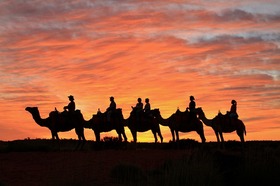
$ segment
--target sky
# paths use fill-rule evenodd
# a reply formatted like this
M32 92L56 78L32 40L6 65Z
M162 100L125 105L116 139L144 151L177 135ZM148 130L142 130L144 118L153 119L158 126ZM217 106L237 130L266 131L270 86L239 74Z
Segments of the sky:
M99 0L28 0L1 0L0 5L0 109L1 113L0 128L0 140L7 141L21 139L52 138L49 130L36 124L29 113L24 110L28 106L37 106L43 119L56 107L60 112L69 101L67 96L74 95L76 108L80 109L85 119L89 120L99 109L104 112L110 103L109 97L114 96L118 108L122 108L124 117L128 118L132 108L137 102L137 98L149 98L152 109L159 108L164 119L173 114L178 108L183 112L188 105L190 95L194 95L197 107L202 107L208 119L212 119L220 111L225 114L230 108L232 99L237 100L237 111L247 130L246 140L280 140L280 0L236 0L232 1L192 0L188 1L172 0ZM154 142L152 131L138 133L138 142ZM217 141L212 128L204 125L204 130L207 141ZM201 141L196 131L187 133L179 133L181 139L192 139ZM73 129L72 131L59 133L60 138L78 139ZM164 142L171 140L169 127L161 126ZM85 135L88 140L96 140L93 131L85 128ZM224 135L225 140L240 140L234 132ZM117 136L116 131L102 133L101 137L110 136ZM129 141L133 140L129 129L125 128Z

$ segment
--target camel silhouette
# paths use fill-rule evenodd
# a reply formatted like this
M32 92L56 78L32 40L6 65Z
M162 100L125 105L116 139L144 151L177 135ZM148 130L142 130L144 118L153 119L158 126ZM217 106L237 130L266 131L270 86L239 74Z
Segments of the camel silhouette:
M224 115L220 113L212 119L207 119L203 110L201 109L203 108L197 108L196 110L200 119L201 119L206 126L208 126L212 127L214 131L217 138L218 143L219 142L221 141L223 146L224 142L223 133L229 133L235 131L236 131L238 136L239 136L242 143L244 143L245 142L244 137L245 134L246 136L246 129L244 124L241 120L237 119L237 118L233 120L231 124L230 124L229 120L229 116L225 115Z
M178 109L177 110L177 111L168 118L166 118L166 119L161 116L159 109L155 109L155 116L158 120L159 123L164 126L168 126L170 128L172 136L172 141L175 142L175 133L176 135L176 141L179 141L179 132L185 132L196 131L199 135L203 143L206 141L204 133L203 126L202 122L197 118L198 119L191 119L188 111L182 112Z
M86 121L86 123L85 128L89 128L93 130L95 134L96 138L96 142L100 142L100 133L103 132L108 132L112 130L116 130L116 133L117 131L119 137L119 141L120 141L124 140L122 138L123 136L125 143L127 140L127 139L124 128L123 122L124 120L122 112L122 109L119 108L112 112L110 121L111 122L107 121L107 111L103 113L99 111L98 112L97 114L92 115L92 118L88 121Z
M155 139L155 143L157 143L158 140L157 135L160 137L161 141L162 142L163 142L163 138L161 133L159 124L157 120L154 116L154 110L152 110L150 111L151 115L147 115L146 113L142 112L141 112L136 115L135 108L133 108L130 114L130 116L126 119L124 119L124 125L128 127L130 130L133 137L134 143L138 142L137 141L137 132L145 132L149 130L151 130L153 134Z
M49 117L44 119L41 118L40 113L38 107L26 107L25 110L29 112L32 116L34 120L38 125L42 127L46 127L50 130L52 135L52 139L55 140L59 141L58 131L59 132L64 132L69 131L73 129L75 129L75 131L78 136L78 144L76 148L77 149L81 144L81 148L82 148L86 140L84 134L84 128L83 126L85 121L82 114L80 110L76 110L71 117L71 118L68 116L58 112L57 110L53 111L49 113Z

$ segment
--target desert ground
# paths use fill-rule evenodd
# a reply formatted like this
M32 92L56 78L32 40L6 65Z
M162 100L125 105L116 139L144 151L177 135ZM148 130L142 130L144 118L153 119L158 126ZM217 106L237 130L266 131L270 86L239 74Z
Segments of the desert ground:
M28 139L8 142L0 142L0 185L42 185L105 185L209 185L245 185L259 183L267 185L273 184L280 185L280 180L279 176L280 170L280 142L276 141L260 141L246 142L243 148L240 142L227 142L223 149L216 143L208 143L204 144L191 140L187 140L175 143L165 143L161 144L145 143L139 143L135 144L131 143L105 142L98 144L94 142L88 142L82 150L75 150L77 141L73 140L65 140L60 143L60 147L49 140L32 140Z

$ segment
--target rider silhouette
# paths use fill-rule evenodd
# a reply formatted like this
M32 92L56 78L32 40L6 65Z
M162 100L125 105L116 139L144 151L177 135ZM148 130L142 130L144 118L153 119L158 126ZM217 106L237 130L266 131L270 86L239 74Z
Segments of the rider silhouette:
M133 110L133 111L135 114L137 122L140 123L141 121L140 122L141 116L141 112L143 112L143 106L142 99L140 98L137 99L138 102L135 107L131 106Z
M111 102L108 108L107 109L107 120L109 123L111 118L112 112L114 112L116 109L116 104L114 100L114 98L112 95L110 98L110 102Z
M229 117L229 124L231 125L232 124L232 120L235 119L239 118L238 117L237 110L237 102L234 100L232 100L231 103L232 104L230 109L231 110L227 112L227 113Z
M197 118L196 113L196 104L194 100L195 100L194 96L190 96L190 100L189 107L186 109L189 109L190 113L190 119L191 121Z
M146 115L147 116L151 116L151 107L149 102L149 98L146 98L145 100L145 104L146 103L144 108L144 112Z
M62 113L63 116L67 118L67 120L71 120L70 121L74 118L75 110L75 105L74 98L71 94L69 97L68 95L69 101L70 101L68 105L63 107L64 111Z
M138 102L134 108L132 105L132 110L133 108L136 113L138 112L138 113L143 110L143 106L142 99L140 98L137 99Z
M75 105L74 98L71 94L70 96L68 96L70 103L66 106L64 106L64 111L69 111L67 112L73 113L75 110Z
M232 104L229 112L229 116L232 118L234 118L238 116L237 111L237 102L234 100L232 100L231 103Z

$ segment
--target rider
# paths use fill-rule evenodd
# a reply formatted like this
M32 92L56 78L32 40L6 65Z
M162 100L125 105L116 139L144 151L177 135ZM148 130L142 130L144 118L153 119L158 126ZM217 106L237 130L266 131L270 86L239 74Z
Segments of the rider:
M116 109L116 104L114 100L114 98L112 95L110 98L110 102L111 102L108 108L107 109L107 121L110 122L112 111L113 113Z
M70 96L68 96L70 103L66 106L64 106L64 111L67 111L67 109L69 113L73 113L75 110L75 105L74 98L71 94Z
M68 118L68 120L72 120L75 113L75 105L74 98L71 94L69 97L68 95L69 101L70 101L68 105L63 107L64 111L62 113L63 116Z
M140 98L137 99L138 102L134 108L132 105L132 109L135 109L136 112L139 112L143 110L143 106L142 99Z
M140 115L143 110L143 106L142 99L140 98L137 99L138 102L135 107L131 106L133 110L134 111L136 116L136 120L140 122Z
M187 109L189 109L190 113L190 120L196 119L197 118L196 115L196 104L194 100L195 100L194 96L191 95L190 97L190 101L189 106Z
M151 107L149 102L149 98L147 98L145 99L145 103L146 103L144 108L144 112L147 116L151 116Z
M237 109L237 102L234 100L232 100L231 103L232 104L230 109L231 110L227 112L227 113L229 117L229 123L231 124L233 119L237 119L238 118Z

